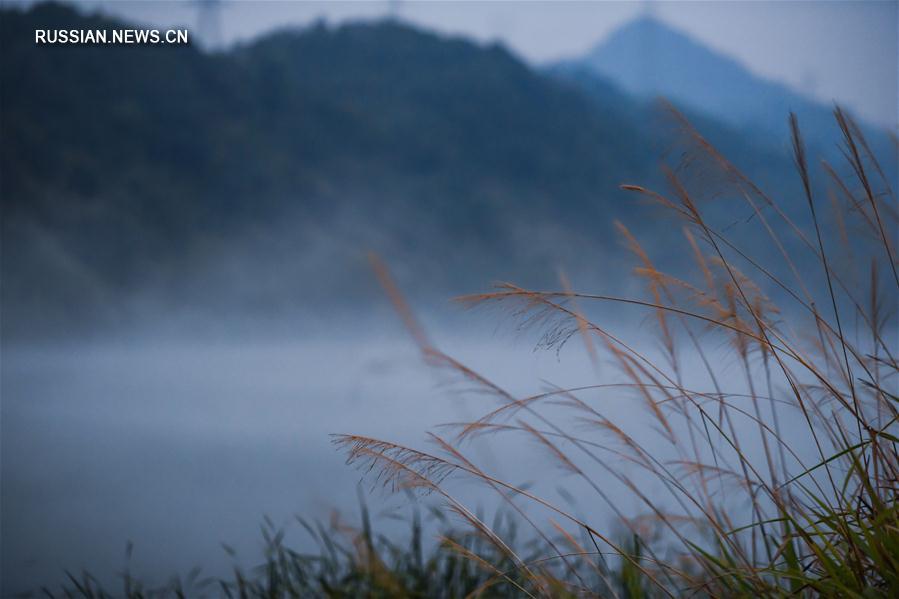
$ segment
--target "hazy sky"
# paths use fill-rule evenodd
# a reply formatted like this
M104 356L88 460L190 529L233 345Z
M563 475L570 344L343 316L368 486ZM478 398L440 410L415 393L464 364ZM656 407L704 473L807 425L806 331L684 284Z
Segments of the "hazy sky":
M586 52L613 29L647 10L706 44L739 60L756 73L791 85L826 102L837 100L847 104L864 117L882 124L895 125L897 121L899 42L899 1L734 1L730 2L556 1L398 1L314 2L295 0L221 0L221 32L226 41L246 39L270 29L325 18L328 22L385 16L393 9L403 19L431 29L468 36L481 40L500 40L525 59L541 63ZM198 1L120 1L80 0L79 4L93 6L131 18L163 25L196 23Z

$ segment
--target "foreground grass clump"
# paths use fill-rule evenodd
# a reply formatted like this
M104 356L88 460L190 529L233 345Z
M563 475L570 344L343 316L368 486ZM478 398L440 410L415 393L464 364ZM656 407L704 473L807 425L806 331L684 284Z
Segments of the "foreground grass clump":
M198 569L162 585L148 585L132 575L128 566L117 584L104 584L88 572L68 575L68 583L56 588L44 588L20 597L53 597L101 599L124 597L131 599L224 597L248 599L304 597L366 597L447 598L467 596L489 586L493 568L509 569L512 581L518 577L514 563L479 536L452 529L443 514L433 512L440 535L435 545L423 531L422 519L418 510L413 513L408 541L401 545L374 531L367 509L363 504L361 528L351 526L336 516L327 524L298 521L316 543L318 552L301 552L291 549L284 541L284 533L267 520L262 530L265 549L263 562L247 571L235 566L232 576L225 578L204 577ZM515 523L500 513L493 519L492 526L511 539L515 536ZM518 595L514 587L488 589L485 597L512 597ZM540 549L536 544L521 545L520 550L536 555ZM233 555L233 550L226 546L225 551ZM126 555L130 561L130 545Z
M439 497L514 568L494 563L487 588L513 588L520 596L819 596L899 597L899 430L897 297L897 202L889 181L852 119L836 108L846 165L810 164L795 117L790 116L798 189L769 195L748 180L674 111L689 148L679 166L667 170L669 192L659 193L634 185L623 186L667 210L683 227L683 250L664 249L668 257L680 251L695 267L664 273L623 224L618 227L640 263L635 274L647 282L648 297L636 298L574 292L564 279L561 291L543 292L503 284L495 292L463 298L466 303L507 306L527 324L543 327L542 345L555 348L579 336L595 365L605 357L617 366L618 379L588 387L558 388L519 398L434 347L422 333L384 268L378 267L382 280L429 362L457 375L497 400L497 406L475 421L453 425L454 436L430 434L434 449L424 450L352 434L335 437L351 461L377 472L378 481L393 488L418 489ZM507 434L530 438L586 490L587 501L604 503L627 534L610 535L608 522L589 522L541 491L522 488L481 467L466 454L466 442L499 443ZM542 555L520 555L502 533L483 521L453 493L456 478L475 480L494 490L541 543ZM651 315L661 342L649 349L616 334L614 323L591 317L595 304L627 306ZM613 399L623 398L643 405L648 416L641 423L616 421L607 415ZM550 469L536 477L556 476Z

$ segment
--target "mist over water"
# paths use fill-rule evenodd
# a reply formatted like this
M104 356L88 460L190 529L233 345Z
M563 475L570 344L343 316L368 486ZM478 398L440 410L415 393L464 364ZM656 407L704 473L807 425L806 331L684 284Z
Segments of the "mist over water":
M253 565L261 555L260 523L266 515L279 525L291 523L294 513L310 519L326 518L334 508L353 518L358 514L356 488L360 476L331 445L329 433L358 433L417 445L428 428L443 422L470 420L484 411L484 400L461 399L457 386L426 368L400 326L360 327L357 338L310 337L293 340L186 341L182 339L139 338L70 343L48 347L6 345L3 349L3 552L4 591L17 590L62 579L63 570L88 569L103 579L122 569L126 542L135 543L133 570L159 582L196 565L209 574L225 574L231 562L219 544L224 542L236 548L245 565ZM486 368L485 373L521 388L553 374L561 365L554 355L532 353L531 347L488 336L478 340L456 339L456 355ZM405 503L380 493L370 498L374 512ZM387 530L407 525L386 523Z
M4 593L62 580L63 572L87 569L101 580L113 582L124 567L126 543L134 543L131 573L160 584L198 565L205 575L226 575L236 562L246 568L261 562L263 543L259 528L265 516L287 531L287 542L299 550L313 548L294 517L326 520L335 509L350 523L358 522L357 487L364 476L331 444L331 433L361 434L434 451L424 438L428 429L450 437L453 431L435 425L472 421L501 404L452 373L428 367L395 318L343 327L356 333L246 339L139 335L52 345L4 345L2 366L3 548ZM518 333L494 314L456 313L428 331L439 347L520 398L559 386L574 387L622 380L613 365L604 360L596 370L577 337L561 350L535 351L536 333ZM612 512L576 477L565 477L547 453L522 435L503 435L464 445L467 455L487 471L560 501L559 486L582 502L570 508L598 523L611 523ZM583 395L617 424L641 432L649 447L660 446L650 416L635 393L607 388ZM402 537L408 528L411 509L407 496L383 491L368 477L360 485L379 531ZM652 327L641 316L611 319L617 331L654 355ZM451 483L453 493L492 514L502 502L484 486ZM621 510L633 516L642 511L624 491L609 485L608 492ZM657 480L647 477L644 491L657 497L665 492ZM565 413L549 403L543 409L549 415ZM688 364L688 378L703 378ZM238 551L229 558L222 542ZM437 498L423 497L421 502L435 504Z

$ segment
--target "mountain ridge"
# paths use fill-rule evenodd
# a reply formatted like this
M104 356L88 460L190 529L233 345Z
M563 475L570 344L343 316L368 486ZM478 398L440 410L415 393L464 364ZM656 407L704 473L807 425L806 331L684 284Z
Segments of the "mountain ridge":
M322 313L340 304L357 305L374 294L364 252L374 249L396 266L400 282L440 297L480 290L496 279L513 279L525 285L551 286L560 265L570 272L593 272L596 263L622 258L612 221L640 221L643 232L658 245L678 232L618 188L625 181L659 188L661 150L675 139L653 128L650 108L609 85L595 85L593 91L530 67L503 48L434 35L393 21L314 27L271 34L225 52L208 54L186 46L34 46L34 27L114 27L120 22L77 12L61 4L41 4L24 11L0 9L2 129L0 164L4 173L2 213L4 331L8 336L18 326L26 336L38 328L66 331L98 321L126 321L149 304L163 307L192 306L202 312L305 310ZM761 174L788 190L797 184L787 153L775 146L761 146L706 118L702 129L753 176Z
M835 142L840 136L832 115L833 107L805 95L786 84L755 73L737 59L709 48L698 39L652 16L642 16L623 25L597 44L583 56L559 62L558 68L585 67L610 80L635 97L646 99L661 96L730 124L742 132L757 132L783 139L788 138L787 113L795 112L808 133L807 142L816 146L832 161L840 157ZM855 118L879 153L896 154L883 128Z

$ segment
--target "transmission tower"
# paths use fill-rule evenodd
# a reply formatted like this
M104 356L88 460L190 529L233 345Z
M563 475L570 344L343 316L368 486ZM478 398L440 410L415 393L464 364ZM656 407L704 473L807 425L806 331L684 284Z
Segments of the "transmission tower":
M202 44L209 50L218 50L222 45L221 18L222 0L195 0L197 11L197 20L196 24L198 33Z
M392 21L399 21L400 15L402 4L401 0L388 0L387 7L388 19Z

